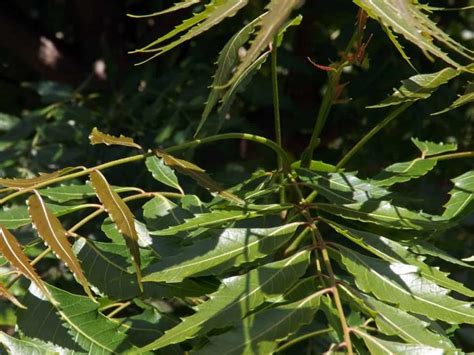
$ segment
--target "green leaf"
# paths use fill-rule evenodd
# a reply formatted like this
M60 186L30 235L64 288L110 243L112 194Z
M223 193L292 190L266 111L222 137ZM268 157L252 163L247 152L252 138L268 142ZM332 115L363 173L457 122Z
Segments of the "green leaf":
M212 193L216 193L231 202L238 204L243 204L246 202L241 199L233 194L223 189L221 185L214 181L204 170L197 166L187 161L182 159L178 159L171 155L167 153L159 151L155 151L156 155L160 157L166 165L177 171L182 174L186 175L190 177L203 187L207 189Z
M154 157L148 157L145 162L147 169L151 172L153 177L158 181L166 185L176 189L184 195L184 193L178 182L178 180L173 170L164 164L163 160L158 158L153 156Z
M66 355L73 354L73 352L59 347L49 343L44 342L38 339L32 339L24 337L25 338L20 339L10 336L4 332L0 331L0 342L6 349L11 354L18 354L41 355L46 355L57 354Z
M204 10L195 14L190 18L185 20L171 31L146 46L130 53L156 53L140 64L150 60L203 33L218 24L226 18L234 16L239 10L247 4L248 0L214 0L205 6ZM168 45L160 45L167 40L172 40ZM177 39L173 40L177 36L185 31L185 33Z
M25 179L17 178L19 179L8 179L0 178L0 186L10 187L21 190L24 189L31 188L38 184L44 183L51 180L63 175L67 174L76 169L77 168L66 168L50 173L43 173L36 177Z
M134 264L138 283L141 287L141 265L138 240L138 235L135 227L134 216L126 204L115 191L114 192L103 175L100 171L95 170L90 173L91 182L99 199L108 213L110 218L116 225L118 230L124 237L126 244L130 251L133 264Z
M305 271L309 262L309 251L302 251L289 258L261 266L243 275L231 277L222 280L222 284L218 291L211 295L209 300L197 306L196 313L183 319L183 322L168 331L161 337L139 350L143 352L158 349L171 344L175 344L206 333L212 329L225 327L240 322L242 317L266 301L277 297L290 288Z
M419 178L425 175L433 169L436 165L437 161L433 159L414 159L414 160L406 162L392 164L386 168L370 180L373 185L384 187L399 183L406 182L410 180Z
M126 137L122 135L118 137L114 136L101 132L95 127L94 127L89 137L90 143L93 145L100 144L104 144L108 146L113 145L127 146L139 149L143 149L140 145L136 144L132 138Z
M145 18L152 17L160 15L177 11L191 6L200 2L200 0L183 0L166 9L165 10L149 14L143 15L137 15L127 14L128 17L135 18Z
M402 80L402 86L398 89L389 97L377 105L369 106L369 108L379 108L394 105L399 105L407 102L411 102L429 98L441 85L445 84L450 80L458 76L461 72L455 69L448 67L438 72L430 74L421 74L413 76L408 79Z
M401 312L398 308L388 305L373 298L367 295L361 295L365 303L375 311L377 312L375 319L377 326L384 334L392 336L397 336L409 343L414 344L429 346L437 348L441 348L447 351L455 352L456 350L451 341L442 335L434 333L428 329L429 323L421 320L414 316L405 312Z
M19 328L25 335L52 342L70 349L91 354L102 354L121 353L134 348L127 340L127 335L119 331L120 325L101 314L98 309L99 305L93 302L86 297L73 294L48 285L49 290L59 304L55 307L37 297L35 292L32 288L23 300L28 310L18 312Z
M192 276L217 275L235 266L251 262L269 255L288 241L293 235L300 223L291 223L279 227L251 229L243 228L231 228L223 230L218 236L198 241L190 246L182 248L181 254L164 259L147 269L143 281L148 282L179 282L188 277Z
M459 301L447 295L449 291L420 276L418 267L400 263L390 263L373 258L365 256L338 244L338 252L333 254L355 278L358 288L365 292L373 293L379 300L398 305L401 309L411 312L425 315L430 318L444 321L450 323L465 323L474 324L474 310L470 303Z
M466 93L460 96L448 107L442 110L432 114L432 115L436 115L448 112L449 111L456 109L464 105L473 103L474 101L474 84L470 83L466 89Z
M365 343L370 352L370 354L377 355L381 354L386 355L404 354L409 355L416 355L420 354L427 355L442 355L445 353L443 349L431 347L426 345L421 345L407 344L385 340L375 337L359 330L356 330L355 333L364 340Z
M451 279L447 276L450 274L440 271L437 267L432 267L423 262L424 258L410 252L408 247L385 237L371 233L357 230L339 225L335 223L329 222L329 225L333 228L340 234L345 236L360 246L381 258L391 263L403 263L413 265L419 268L419 273L425 278L432 281L445 288L452 290L470 297L474 297L474 291L466 287L461 283Z
M223 334L215 337L210 337L210 343L195 353L200 354L215 354L219 353L240 355L241 354L272 354L278 346L278 342L286 339L304 325L310 323L319 307L320 301L321 293L315 293L303 299L289 304L275 307L258 312L242 320L238 326Z
M416 212L394 205L388 201L368 201L361 203L356 203L341 205L336 205L324 203L319 203L313 204L316 208L326 212L346 218L360 221L368 223L374 223L385 227L398 229L429 230L433 230L445 228L446 224L445 220L441 218L436 219L432 216L422 212Z
M427 255L439 258L450 263L470 268L474 268L474 265L469 264L458 259L453 257L443 250L438 248L432 244L428 243L429 242L419 240L415 240L409 247L410 250L416 254Z
M454 184L454 188L449 192L450 198L444 206L446 208L441 216L448 219L459 218L467 215L474 211L474 170L471 170L451 180Z
M45 189L37 190L41 195L46 197L53 201L61 203L70 201L75 200L80 200L89 197L96 196L93 187L89 184L85 184L83 185L64 185L56 187L49 187ZM112 186L113 190L118 193L131 191L135 191L136 189L132 187L122 187Z
M457 144L453 143L436 143L428 141L421 141L414 137L410 139L413 140L412 141L422 153L422 157L432 156L451 151L457 151Z
M299 4L299 0L271 0L266 7L267 11L261 18L259 22L259 29L248 50L247 50L240 63L236 68L229 83L233 83L241 78L241 77L248 69L259 57L261 58L260 54L267 48L284 25L291 13Z
M356 4L366 11L368 15L378 21L384 28L391 40L406 59L408 58L404 52L394 33L400 34L419 48L430 58L429 54L436 56L452 66L458 68L459 64L448 56L444 51L435 44L438 42L471 60L473 59L471 51L452 39L444 32L425 14L431 12L431 8L423 5L416 1L380 0L353 0Z
M383 188L375 186L367 181L361 180L351 173L328 173L312 171L305 169L297 169L296 171L300 179L329 200L337 204L348 204L356 202L365 202L369 200L379 200L382 198L387 198L391 193Z

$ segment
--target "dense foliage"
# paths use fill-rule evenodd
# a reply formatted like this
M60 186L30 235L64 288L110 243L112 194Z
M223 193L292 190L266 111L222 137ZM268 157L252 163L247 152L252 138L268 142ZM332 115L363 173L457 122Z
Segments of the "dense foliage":
M50 81L29 84L44 106L1 114L0 213L1 293L5 298L0 342L9 353L463 353L472 349L474 153L472 150L473 51L462 44L463 23L473 19L467 8L453 11L412 1L354 0L354 4L333 2L322 9L310 1L185 0L150 15L132 15L133 21L187 12L169 31L130 53L143 56L143 64L111 95L100 88L89 88L91 77L77 87ZM168 63L157 80L152 66L164 55L178 51L182 57L162 57ZM217 57L213 76L210 50Z

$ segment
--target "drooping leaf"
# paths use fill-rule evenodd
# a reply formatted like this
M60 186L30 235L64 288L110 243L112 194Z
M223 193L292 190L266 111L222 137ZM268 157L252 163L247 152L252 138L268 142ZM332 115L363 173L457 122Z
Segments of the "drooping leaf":
M43 240L52 250L60 260L62 260L71 271L83 287L85 292L91 299L95 301L94 297L89 287L89 284L83 273L80 263L77 259L67 238L67 232L63 227L57 217L49 210L39 194L37 192L28 198L28 210L34 227L37 231L39 235Z
M48 355L57 354L66 355L73 354L73 352L63 348L61 348L52 344L44 342L38 339L25 338L19 339L11 336L7 334L0 330L0 342L6 349L10 354L18 354L41 355Z
M241 204L246 203L241 199L233 194L225 190L207 174L206 174L204 170L197 166L185 160L178 159L167 153L160 151L156 151L156 155L160 157L167 166L177 171L182 174L186 175L190 177L203 187L207 189L212 193L217 193L222 197L234 203Z
M422 50L426 55L431 54L441 59L447 63L457 68L461 66L449 56L436 44L435 40L458 53L472 60L472 51L466 48L451 38L444 32L425 14L430 12L430 8L422 5L417 1L375 0L354 0L354 2L364 10L371 17L377 20L384 28L391 40L406 59L408 58L397 39L395 33L401 34L407 40L411 42Z
M52 296L49 292L44 283L31 265L27 256L25 255L21 246L16 239L4 226L0 225L0 251L6 260L22 274L26 277L40 289L43 294L54 302ZM9 294L8 289L5 295Z
M474 310L471 304L454 299L447 295L449 291L420 276L418 267L401 263L390 263L373 258L365 256L338 244L337 251L334 255L355 278L358 288L365 292L373 293L380 300L395 304L402 309L411 312L424 315L430 318L444 321L450 323L465 323L474 324Z
M355 333L364 340L365 343L371 354L376 355L385 355L400 354L415 355L419 354L434 355L442 355L445 353L444 349L431 347L426 345L422 345L408 344L385 340L376 337L364 332L357 330Z
M356 202L364 202L370 200L379 200L382 198L387 198L391 193L383 188L375 186L369 182L360 179L351 173L328 173L312 171L305 169L297 169L298 176L303 182L308 184L318 192L332 202L339 204L348 204Z
M427 255L439 258L450 263L470 268L474 268L474 265L469 264L450 255L443 250L438 248L434 245L425 241L415 240L414 243L409 246L409 249L414 253L423 255Z
M453 189L449 192L450 196L448 202L444 205L445 209L442 215L442 217L449 219L458 218L465 216L474 211L474 170L471 170L451 180L454 184Z
M128 17L135 18L145 18L152 17L160 15L177 11L191 6L200 2L200 0L184 0L174 4L174 5L164 10L157 12L149 14L143 15L139 15L127 14Z
M140 145L136 144L132 138L126 137L122 135L118 137L114 136L101 132L95 127L94 127L89 137L90 142L92 145L101 144L105 144L109 146L112 145L118 145L131 147L139 149L143 149Z
M183 322L168 331L161 337L139 350L143 352L158 349L171 344L175 344L208 332L214 328L220 328L240 322L241 318L264 302L280 295L288 289L305 271L308 265L309 251L302 251L289 258L261 266L251 271L247 274L232 277L222 280L222 284L218 291L211 295L209 300L199 305L196 309L196 313L183 319Z
M126 244L130 251L132 261L135 266L135 269L139 286L141 287L141 265L137 232L135 227L134 216L126 204L115 191L114 192L101 172L95 170L90 173L91 182L97 195L110 217L117 227L118 231L122 234L125 240Z
M56 202L62 203L75 200L80 200L88 197L95 196L94 188L89 184L85 184L83 185L64 185L57 187L50 187L43 189L37 191L42 195ZM124 192L133 191L136 189L132 187L122 187L112 186L113 190L119 193Z
M347 204L343 205L336 205L325 203L316 203L315 207L323 211L346 218L370 223L374 223L385 227L398 229L431 230L445 228L447 222L441 218L436 219L432 216L422 212L415 212L402 207L397 206L387 201L367 201L369 202Z
M184 195L184 193L178 182L178 180L173 170L164 164L162 160L157 157L148 157L145 162L147 169L151 172L153 177L158 181L166 185L176 189Z
M391 263L396 263L400 262L418 267L420 275L447 289L452 290L470 297L474 297L474 291L468 288L461 283L449 278L447 273L440 271L437 267L432 267L422 261L424 258L410 252L407 247L397 242L379 235L342 226L329 221L330 226L336 230L340 234L345 236L362 247L381 258Z
M467 87L466 90L465 94L464 94L460 96L448 107L442 110L432 114L432 115L436 115L448 112L449 111L456 109L467 104L471 104L474 100L474 84L470 83Z
M272 354L278 346L278 342L286 339L304 325L310 323L313 319L314 315L318 309L320 302L321 293L314 293L314 294L295 302L267 309L256 313L242 320L238 326L225 333L215 337L210 337L210 343L195 353L203 355L220 353L240 355L241 354Z
M184 231L200 228L221 226L227 223L247 219L253 218L268 214L276 214L289 208L278 205L258 205L259 209L254 211L252 210L214 210L208 213L198 214L191 219L187 219L184 223L166 228L162 230L158 230L150 232L151 235L172 235Z
M130 52L133 53L156 53L142 63L150 60L203 33L223 21L225 18L234 16L239 10L247 4L248 0L214 0L205 6L204 10L198 13L193 14L193 17L185 20L171 31L144 47L140 49ZM167 40L171 40L171 43L164 45L160 45ZM172 39L184 32L178 39Z
M143 281L154 282L164 281L169 282L179 282L190 276L217 275L230 268L265 257L280 247L290 239L300 223L292 223L274 228L246 229L242 228L231 228L223 230L218 237L207 238L197 242L188 247L184 247L178 255L163 259L156 264L147 269Z
M55 178L66 174L76 169L77 168L66 168L55 172L49 173L43 173L36 177L25 179L17 178L19 179L8 179L0 178L0 185L3 186L18 189L27 189L39 184L46 182Z
M299 0L270 0L266 8L267 12L262 16L259 22L259 29L251 43L250 47L235 70L230 81L232 83L240 78L270 44L288 19L292 11L300 4Z
M412 141L422 153L422 157L426 157L436 155L447 152L452 151L457 151L457 144L453 143L436 143L428 141L421 141L416 138L411 138Z
M56 306L51 305L37 296L31 288L23 300L28 310L18 312L19 329L27 336L46 340L61 346L81 353L98 354L124 353L135 348L128 342L126 334L120 331L120 324L109 319L99 312L98 305L86 297L73 294L52 286L48 285L48 289L58 302Z
M369 106L371 108L379 108L394 105L399 105L408 102L416 101L429 98L441 85L445 84L450 80L458 76L461 72L455 69L448 67L438 72L430 74L420 74L413 76L408 79L402 80L402 86L396 90L393 94L377 105Z
M397 336L409 343L414 344L429 346L436 348L441 348L447 351L454 352L457 350L449 339L439 334L434 333L428 329L429 323L421 320L414 316L406 312L402 312L397 308L377 300L367 295L361 295L366 304L378 313L375 318L376 325L384 334L392 336Z
M410 180L419 178L425 175L433 169L436 165L437 161L433 159L414 159L414 160L406 162L392 164L371 179L371 183L377 186L384 187L399 183L406 182Z

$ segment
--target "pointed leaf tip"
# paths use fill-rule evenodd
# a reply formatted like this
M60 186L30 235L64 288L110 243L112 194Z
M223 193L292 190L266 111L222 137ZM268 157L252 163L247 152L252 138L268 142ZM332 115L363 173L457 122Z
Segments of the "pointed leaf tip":
M91 145L101 144L105 144L109 146L112 145L118 145L131 147L139 149L142 149L142 147L136 143L134 141L132 138L121 135L118 137L107 134L100 131L95 127L94 127L89 137Z

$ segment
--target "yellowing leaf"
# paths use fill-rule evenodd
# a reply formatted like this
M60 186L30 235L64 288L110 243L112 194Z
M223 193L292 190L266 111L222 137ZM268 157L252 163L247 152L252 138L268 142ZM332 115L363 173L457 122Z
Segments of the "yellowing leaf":
M72 250L72 248L67 238L67 233L57 217L49 210L39 194L35 190L35 194L29 197L28 201L29 211L32 221L33 226L44 241L52 250L66 265L73 273L83 287L85 292L91 299L95 301L94 297L89 287L89 284L83 273L81 266L78 260Z
M244 204L245 202L237 196L229 192L224 190L222 186L213 180L204 170L197 166L185 160L180 159L176 158L169 154L162 151L156 150L156 155L160 157L166 165L176 170L181 173L190 177L194 180L200 185L207 189L212 193L217 193L223 198L235 203L240 204Z
M133 214L125 203L115 191L111 187L101 172L95 170L90 173L91 182L97 195L110 217L117 227L119 232L123 235L127 246L130 251L133 264L134 263L137 275L137 280L140 287L142 289L141 280L141 265L138 241L138 235L135 227Z
M0 251L7 261L39 288L46 297L53 301L53 298L45 286L43 282L31 265L28 258L24 253L21 246L16 239L4 226L0 225Z
M70 172L78 168L67 168L51 173L40 173L40 175L36 177L25 179L8 179L0 178L0 185L5 186L11 188L21 189L25 189L30 188L38 184L43 183L47 181L55 178Z
M25 307L12 293L11 294L7 288L5 288L1 283L0 286L0 295L6 298L15 305L20 308L26 309L26 305Z
M114 145L118 145L132 147L139 149L143 149L140 145L136 144L132 138L126 137L122 135L118 137L114 136L101 132L95 127L94 127L89 137L90 141L92 145L99 144Z

